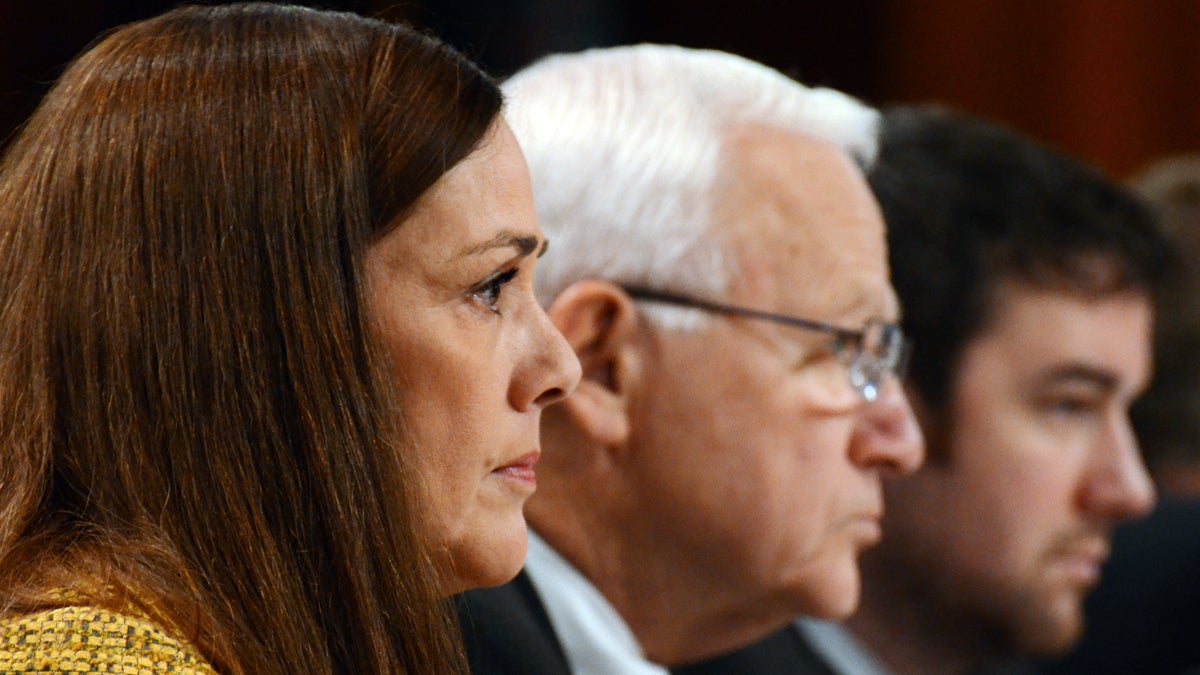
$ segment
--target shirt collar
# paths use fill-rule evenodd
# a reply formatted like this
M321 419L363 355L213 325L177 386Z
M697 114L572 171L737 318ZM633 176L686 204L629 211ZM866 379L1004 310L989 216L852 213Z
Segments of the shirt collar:
M548 614L572 671L576 675L610 675L614 673L633 675L668 675L667 669L646 659L634 634L616 610L595 586L546 542L530 531L525 570Z
M818 654L833 671L842 675L892 675L875 656L840 623L800 617L795 623L796 627L812 649Z

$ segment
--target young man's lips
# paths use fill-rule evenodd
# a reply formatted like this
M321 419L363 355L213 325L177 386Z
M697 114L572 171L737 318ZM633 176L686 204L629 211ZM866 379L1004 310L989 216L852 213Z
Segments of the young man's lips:
M1094 586L1100 581L1103 559L1080 553L1063 557L1061 562L1062 566L1068 577L1081 586Z
M853 519L853 526L859 533L862 540L862 544L866 546L873 546L879 543L882 538L883 534L881 523L882 514L876 513L862 513L856 515Z
M1060 552L1059 558L1060 564L1069 577L1081 585L1088 586L1093 586L1099 582L1103 566L1109 554L1109 547L1106 541L1099 539L1093 539L1063 548Z
M535 450L524 455L509 463L494 470L494 472L508 478L522 482L536 484L536 474L534 468L540 457L540 451Z

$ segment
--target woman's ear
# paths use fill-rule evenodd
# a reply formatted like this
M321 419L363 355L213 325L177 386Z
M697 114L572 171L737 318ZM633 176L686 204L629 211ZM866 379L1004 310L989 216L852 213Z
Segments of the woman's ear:
M558 296L547 311L550 318L563 334L580 360L583 376L576 389L562 404L577 426L596 441L606 446L623 445L629 434L628 404L630 393L640 373L636 339L641 319L631 298L618 286L610 282L595 280L584 280L571 285Z

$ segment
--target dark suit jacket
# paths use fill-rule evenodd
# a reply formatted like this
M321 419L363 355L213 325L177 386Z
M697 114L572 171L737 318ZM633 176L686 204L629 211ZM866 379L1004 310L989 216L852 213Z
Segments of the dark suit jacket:
M496 588L471 590L458 597L459 616L471 670L474 675L571 675L566 658L545 610L527 575L523 571L510 583ZM789 627L758 643L737 652L701 663L672 669L673 675L747 675L784 673L790 675L834 675L809 648L797 631Z
M566 659L546 612L527 575L523 571L511 582L499 587L467 591L458 597L459 616L472 675L571 675Z
M812 649L797 629L793 626L788 626L763 640L735 652L696 664L672 669L674 675L836 675Z

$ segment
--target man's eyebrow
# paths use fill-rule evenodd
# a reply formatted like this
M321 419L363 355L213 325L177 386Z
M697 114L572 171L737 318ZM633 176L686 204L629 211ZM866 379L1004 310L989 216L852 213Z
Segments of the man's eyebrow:
M509 231L502 231L490 239L470 246L460 252L456 257L461 258L476 255L495 248L512 247L517 248L521 256L527 256L535 251L539 245L539 238L535 236L518 235ZM546 243L541 241L541 252L545 251Z
M1046 384L1066 382L1075 382L1092 385L1107 391L1113 391L1117 389L1119 382L1119 377L1111 371L1084 363L1069 363L1046 370L1039 380Z

